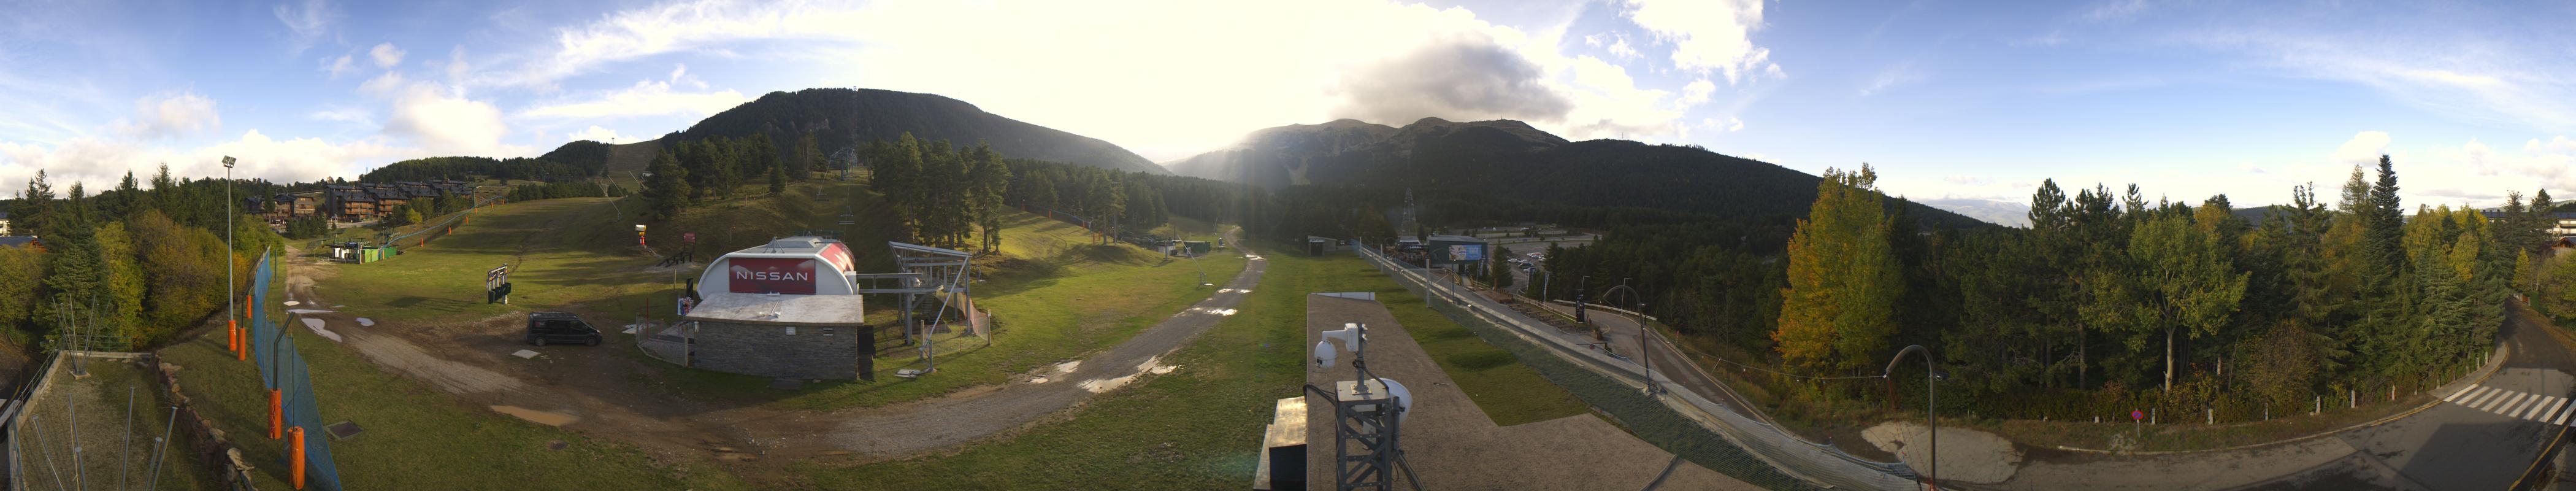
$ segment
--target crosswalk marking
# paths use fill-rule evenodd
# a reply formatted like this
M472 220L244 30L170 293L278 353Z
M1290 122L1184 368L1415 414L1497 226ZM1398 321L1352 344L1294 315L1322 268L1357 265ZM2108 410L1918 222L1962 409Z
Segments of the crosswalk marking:
M2506 413L2507 416L2526 419L2532 413L2536 412L2540 409L2549 405L2551 401L2554 397L2543 395L2537 398L2532 404L2522 410Z
M2514 402L2503 407L2496 411L2498 414L2505 415L2509 417L2519 417L2518 414L2526 409L2526 404L2533 404L2540 400L2538 396L2530 394L2525 394L2515 398Z
M2535 400L2530 406L2520 411L2516 411L2507 415L2517 418L2526 419L2538 412L2543 408L2551 405L2557 397L2544 395Z
M2508 417L2556 425L2570 425L2576 418L2576 397L2546 395L2477 385L2473 385L2454 392L2442 400L2451 404Z
M2479 405L2476 409L2483 411L2500 413L2499 409L2510 403L2509 401L2517 400L2528 395L2519 392L2505 391L2499 390L2505 394L2500 395L2493 400L2489 402Z
M2490 388L2482 388L2480 395L2474 397L2468 402L2462 405L2475 408L2503 393L2503 391Z

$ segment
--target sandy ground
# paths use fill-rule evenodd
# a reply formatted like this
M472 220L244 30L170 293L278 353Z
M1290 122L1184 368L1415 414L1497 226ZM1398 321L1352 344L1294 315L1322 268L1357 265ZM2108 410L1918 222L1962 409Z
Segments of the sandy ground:
M1399 381L1418 398L1404 422L1402 439L1406 457L1425 489L1456 490L1613 489L1761 489L1675 457L1590 414L1507 427L1496 426L1421 349L1378 302L1307 295L1308 343L1321 341L1320 333L1353 321L1369 326L1368 363L1374 375ZM1333 412L1318 398L1308 416L1308 476L1310 488L1326 489L1334 479ZM1308 383L1330 388L1332 380L1356 378L1345 353L1343 364L1329 370L1308 365Z
M1151 327L1126 342L1094 356L1041 370L1047 376L999 386L971 387L943 397L885 407L818 411L779 409L748 401L706 401L680 397L653 386L645 361L610 350L635 348L619 343L594 347L526 347L517 341L518 317L504 316L457 323L359 322L358 313L335 311L302 313L303 320L317 320L371 362L497 412L637 445L663 459L711 459L756 480L786 476L786 466L798 462L850 463L903 458L1003 435L1143 377L1184 369L1155 362L1215 325L1257 282L1266 262L1255 260L1210 298ZM329 304L326 290L315 286L342 265L295 257L289 269L289 299L313 307ZM521 348L542 353L529 361L507 355Z
M1991 433L1964 428L1939 428L1938 433L1941 458L1933 474L1943 481L1982 484L2000 483L2010 479L2018 469L2022 459L2021 452L2009 441ZM1874 426L1862 432L1863 437L1882 450L1898 455L1903 462L1916 469L1933 469L1927 458L1932 454L1930 445L1921 444L1930 436L1921 424L1909 422L1889 422Z

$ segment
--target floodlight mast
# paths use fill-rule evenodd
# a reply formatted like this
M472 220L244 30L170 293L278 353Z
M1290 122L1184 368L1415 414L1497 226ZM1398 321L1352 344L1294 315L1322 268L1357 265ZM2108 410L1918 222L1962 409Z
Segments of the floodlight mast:
M222 156L221 161L226 171L225 187L226 193L225 203L226 221L227 292L225 296L225 301L228 325L237 320L239 315L234 306L234 297L238 294L235 290L235 271L237 267L237 246L234 241L234 215L238 214L231 207L238 206L231 202L233 181L230 177L231 170L236 166L236 158L229 156ZM238 329L233 326L227 329Z

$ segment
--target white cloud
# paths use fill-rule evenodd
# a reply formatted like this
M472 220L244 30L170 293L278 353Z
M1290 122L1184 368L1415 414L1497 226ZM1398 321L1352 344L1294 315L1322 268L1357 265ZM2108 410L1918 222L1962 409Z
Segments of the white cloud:
M1768 60L1769 50L1754 44L1750 38L1751 33L1763 27L1763 2L1759 0L1628 0L1626 17L1674 47L1670 57L1678 68L1704 73L1713 69L1722 73L1730 83L1741 83L1746 75L1757 72L1778 76L1780 71Z
M290 52L300 53L309 48L329 31L333 14L325 0L305 0L300 8L282 4L273 6L272 13L277 20L287 28Z
M356 69L353 57L348 55L342 55L330 61L325 68L331 78L335 79Z
M686 64L676 64L673 70L667 77L666 82L672 84L686 84L697 88L703 90L709 87L707 83L702 80L688 74Z
M389 42L377 45L368 51L369 56L379 68L385 68L389 69L399 64L407 53L397 48Z
M1739 118L1730 116L1725 127L1727 132L1733 132L1740 131L1745 127L1745 123Z
M2385 154L2391 141L2390 135L2383 131L2360 131L2352 138L2341 145L2333 152L2331 159L2336 162L2367 165L2375 165L2381 156Z
M1909 61L1887 68L1879 73L1858 92L1860 96L1867 97L1895 87L1922 81L1927 76L1921 70L1917 69L1915 64Z
M1642 53L1633 47L1624 36L1618 36L1613 43L1606 47L1607 51L1616 57L1623 60L1634 59L1640 57Z
M2096 4L2085 10L2082 16L2084 20L2097 22L2129 18L2148 10L2150 4L2145 0L2111 0Z
M0 142L0 180L21 186L41 168L59 191L77 181L94 188L110 185L128 171L146 177L166 163L174 176L204 178L224 175L219 159L227 155L239 159L233 175L239 178L260 178L280 182L305 181L356 174L361 163L380 163L428 155L419 150L388 145L379 140L369 139L334 144L315 138L277 139L252 129L234 140L192 149L180 150L142 146L130 141L81 138L53 146Z
M1684 106L1694 106L1708 101L1716 86L1706 78L1700 78L1683 87L1683 96L1679 102Z
M603 142L615 142L630 143L641 140L621 135L614 131L597 125L593 125L583 130L575 132L567 136L568 141L578 141L585 140Z
M391 105L383 131L384 135L409 142L427 151L447 155L473 155L497 157L522 156L533 152L527 147L502 143L500 139L509 133L500 111L490 103L465 97L460 88L439 83L410 81L396 73L389 72L361 85L361 92L387 102Z
M135 113L131 118L114 123L117 132L131 138L149 139L172 138L220 128L221 120L215 101L193 92L180 92L145 97L134 101Z
M348 123L363 126L372 126L373 122L370 113L364 110L352 108L338 108L316 111L308 114L308 118L315 120Z
M735 90L697 93L672 91L670 82L645 80L625 89L576 100L547 103L519 112L517 116L537 118L609 118L643 116L674 115L701 117L726 110L751 100Z

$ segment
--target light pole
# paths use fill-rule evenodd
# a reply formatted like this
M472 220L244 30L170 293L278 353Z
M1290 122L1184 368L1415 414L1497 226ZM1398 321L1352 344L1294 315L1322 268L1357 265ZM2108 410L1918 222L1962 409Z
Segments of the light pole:
M1937 376L1928 349L1920 345L1909 345L1901 350L1891 361L1882 374L1882 379L1889 379L1895 367L1906 355L1919 353L1925 361L1927 372L1926 384L1927 390L1926 421L1928 440L1927 464L1926 469L1927 482L1937 489L1937 426L1933 417L1934 403L1936 399L1933 383ZM1889 383L1892 391L1892 379Z
M231 202L233 182L229 175L236 162L236 158L225 156L220 159L225 170L226 183L225 188L226 192L225 205L226 220L227 292L224 302L227 308L227 317L228 329L238 330L238 326L232 326L239 317L232 300L238 294L235 290L235 271L237 267L237 253L234 241L234 231L235 227L233 223L235 212L231 207L237 205Z

